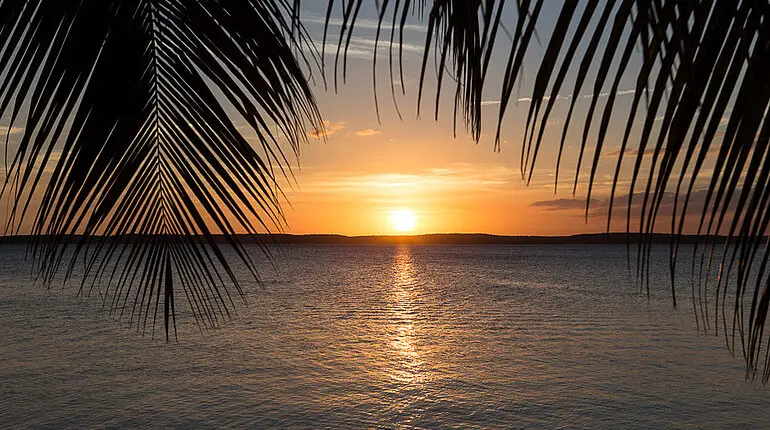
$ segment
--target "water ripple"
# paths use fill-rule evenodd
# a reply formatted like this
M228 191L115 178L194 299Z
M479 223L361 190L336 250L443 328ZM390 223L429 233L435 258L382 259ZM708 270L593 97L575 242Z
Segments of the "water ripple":
M4 270L0 275L0 427L89 428L173 427L178 428L267 427L320 428L684 428L763 427L770 417L762 387L744 382L742 361L727 354L721 338L697 337L690 309L671 309L667 285L654 285L652 298L640 297L626 270L624 247L324 247L300 246L285 248L277 271L263 263L263 287L247 286L249 307L239 309L240 316L221 330L199 334L189 318L181 326L181 343L169 345L130 333L108 318L98 301L82 302L70 290L45 290L29 283L22 248L0 248ZM665 253L658 253L652 269L664 284ZM689 282L680 287L684 298L689 292Z

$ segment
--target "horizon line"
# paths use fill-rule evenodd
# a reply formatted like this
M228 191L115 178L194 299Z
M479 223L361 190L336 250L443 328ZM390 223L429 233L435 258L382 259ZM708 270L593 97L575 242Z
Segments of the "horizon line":
M607 232L603 233L579 233L568 235L504 235L488 233L429 233L409 235L349 235L333 233L277 233L235 234L242 244L279 245L365 245L369 244L376 245L412 244L417 245L522 245L531 244L535 245L560 244L623 244L644 242L653 243L669 243L673 240L683 243L706 243L710 241L725 240L728 236L720 235L700 235L690 234L674 235L670 233ZM63 244L82 243L84 239L88 242L103 240L111 241L115 240L130 242L157 235L138 235L106 236L96 235L88 237L81 235L65 235L55 240ZM45 242L47 236L21 235L0 236L0 244L17 244L32 243L39 240ZM212 239L217 242L227 242L225 234L211 234ZM199 234L190 236L205 237Z

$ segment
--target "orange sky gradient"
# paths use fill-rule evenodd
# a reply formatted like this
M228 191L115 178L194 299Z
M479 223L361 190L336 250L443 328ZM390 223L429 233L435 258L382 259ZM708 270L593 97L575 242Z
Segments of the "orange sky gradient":
M335 93L332 86L326 92L319 81L316 92L327 130L326 140L311 135L310 143L301 148L295 183L284 188L292 208L286 206L289 233L337 233L349 235L396 234L388 215L395 209L412 210L417 218L413 233L485 233L519 235L562 235L605 231L610 187L634 82L630 78L622 84L616 100L617 112L601 155L588 221L584 218L588 174L599 116L595 119L576 195L572 190L580 141L592 84L585 86L577 105L566 144L558 189L554 192L556 156L570 94L560 97L547 125L544 143L531 184L527 186L522 178L519 160L532 83L545 46L533 43L525 63L519 100L506 111L500 151L495 152L493 139L499 107L497 103L502 64L493 69L488 78L489 95L484 108L484 127L481 141L477 144L467 135L460 119L456 138L452 131L453 95L449 89L440 102L438 121L434 120L435 75L429 70L422 104L421 119L417 118L417 87L424 29L416 23L405 32L406 47L404 51L405 95L401 95L400 81L396 80L397 101L404 120L399 119L390 95L387 61L379 61L377 72L381 123L377 122L372 81L373 30L364 24L352 41L348 61L347 82ZM319 11L310 10L303 16L311 34L321 34L323 18ZM630 170L635 155L628 151L617 196L627 196ZM626 231L624 204L614 215L612 231ZM658 231L670 230L670 217L661 216ZM498 46L501 62L507 58L507 45L504 39ZM631 134L631 149L639 135L642 119ZM545 13L540 27L546 29L553 17ZM382 44L378 56L387 60L387 44ZM334 49L326 55L327 67L332 67ZM339 28L331 25L329 40ZM563 87L572 89L573 81Z
M609 190L634 82L631 76L621 82L613 120L601 155L592 198L592 207L587 223L584 214L588 177L600 115L596 115L576 193L572 193L578 150L593 83L589 77L578 102L566 143L558 189L554 192L556 156L575 74L572 70L551 115L532 181L528 187L522 179L519 160L531 89L547 40L531 44L520 78L519 101L508 107L503 124L501 148L495 152L493 139L498 114L499 84L504 64L495 64L487 78L482 139L477 144L466 133L460 117L456 138L453 134L453 89L451 81L439 103L439 119L434 121L435 73L428 71L420 120L417 116L417 88L425 30L417 21L406 27L403 60L405 78L402 96L399 80L394 81L401 120L391 99L387 61L379 61L377 69L381 124L377 119L373 94L372 67L374 29L371 11L363 10L359 26L348 53L347 81L335 92L330 78L328 91L318 79L313 87L326 125L326 137L310 133L292 167L294 179L281 181L287 199L282 204L287 219L282 231L295 234L324 233L355 235L450 233L486 233L510 235L564 235L606 231ZM618 196L626 196L642 118L633 130L618 189ZM302 17L311 35L319 40L323 30L323 11L306 1ZM395 230L391 217L393 210L411 210L415 217L414 228L407 232ZM555 19L559 4L546 4L539 29L544 36ZM625 204L616 211L611 230L625 231ZM501 40L497 47L501 54L492 61L506 62L508 41ZM657 230L670 232L670 217L661 216ZM333 67L335 50L332 42L325 59L328 68ZM255 137L244 123L235 125L258 146ZM334 41L340 29L333 18L328 40ZM387 43L382 43L378 57L387 60ZM10 149L21 132L11 129ZM0 134L5 134L8 121L0 119ZM628 69L638 70L638 57ZM601 96L597 112L604 107ZM381 37L386 41L389 37L387 30ZM711 173L707 166L701 175ZM687 233L696 229L688 224ZM649 170L644 166L641 177Z

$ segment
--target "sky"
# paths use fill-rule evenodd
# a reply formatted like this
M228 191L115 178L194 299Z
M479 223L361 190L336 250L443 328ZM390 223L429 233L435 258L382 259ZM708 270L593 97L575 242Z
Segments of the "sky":
M372 3L362 8L349 49L344 84L341 67L336 91L333 84L333 70L342 9L335 9L330 24L325 60L328 87L315 71L314 93L325 124L326 135L311 132L291 165L293 175L280 182L286 198L282 203L286 219L282 232L298 234L325 233L352 235L454 233L485 233L511 235L565 235L606 231L610 189L629 106L634 94L635 76L624 76L620 83L613 118L601 155L587 220L585 216L589 163L593 156L597 125L601 114L596 115L575 194L572 187L585 118L597 68L592 66L580 94L572 95L578 61L572 67L545 128L546 132L531 181L528 185L521 174L520 157L532 86L559 11L559 2L545 2L537 29L537 39L530 43L516 89L516 102L508 107L502 124L500 146L496 151L494 137L499 109L500 88L511 40L499 35L484 93L482 135L478 142L468 135L459 117L456 136L453 129L453 83L449 80L437 105L435 71L428 71L419 119L417 113L418 82L427 25L412 16L404 29L403 60L404 84L395 79L396 101L391 100L387 41L379 46L377 67L373 67L376 14ZM626 231L625 202L629 185L629 175L642 122L641 117L635 124L618 187L611 231ZM326 1L302 1L301 20L319 46L324 28ZM558 145L571 96L578 100L562 159L558 187L554 188ZM0 118L0 134L10 136L11 148L24 130L18 127L8 128L8 118ZM664 201L658 231L670 231L670 219L664 215L671 207L671 192ZM244 136L258 146L257 139L242 119L234 118ZM503 21L508 28L514 27L515 9L509 6ZM638 51L629 64L630 75L641 66ZM375 109L373 70L377 77L379 121ZM388 41L390 24L386 21L380 40ZM606 96L600 96L597 112L601 113ZM695 207L704 194L695 190ZM648 168L643 166L640 177L644 178ZM612 79L599 92L608 91ZM438 116L434 119L434 105L438 106ZM586 49L583 43L576 58ZM695 232L689 223L686 232Z
M546 127L545 142L529 186L522 178L520 164L521 145L532 85L552 26L559 12L557 2L547 2L538 27L539 42L533 41L525 59L517 103L507 109L499 151L494 148L494 134L498 112L500 80L510 44L504 37L499 40L486 90L482 139L477 144L460 125L454 138L452 124L453 96L450 88L439 102L438 120L434 120L435 75L429 73L420 119L417 119L417 86L426 28L417 19L406 28L404 53L405 95L401 95L397 81L399 118L390 95L386 46L380 49L377 69L380 119L378 123L373 95L372 66L376 11L364 8L348 54L347 83L325 91L320 81L314 88L327 129L326 139L313 137L301 148L295 182L284 188L292 207L287 207L288 233L335 233L352 235L415 233L485 233L515 235L562 235L605 231L610 187L629 104L633 96L634 80L623 78L616 102L617 112L602 153L588 220L585 215L588 168L582 170L576 194L571 193L583 123L593 85L589 75L568 135L558 188L554 190L556 155L575 75L572 70L563 89L568 92L556 106ZM320 40L324 19L324 4L305 2L302 18L309 32ZM340 27L340 9L334 12L325 59L328 69L334 65L335 43ZM610 229L625 232L625 207L621 203ZM413 227L403 231L398 226L405 214L412 219ZM629 181L622 177L617 196L627 196ZM591 134L586 158L592 159L595 133ZM640 63L636 54L628 70L637 71ZM384 31L382 39L387 40L390 32ZM630 141L638 136L638 125ZM670 226L662 217L664 230Z

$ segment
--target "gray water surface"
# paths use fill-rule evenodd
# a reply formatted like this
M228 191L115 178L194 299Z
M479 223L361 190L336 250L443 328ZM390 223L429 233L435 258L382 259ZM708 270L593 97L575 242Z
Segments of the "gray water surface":
M160 332L143 338L109 317L96 296L85 302L75 296L75 289L33 285L22 247L0 246L0 426L8 428L133 428L137 427L218 428L223 427L364 428L764 428L770 420L769 392L757 382L745 382L743 358L728 354L723 336L697 334L690 298L689 279L682 279L680 306L672 309L664 249L657 252L651 299L641 294L627 270L625 246L459 247L439 246L293 246L284 248L273 269L254 248L264 285L258 286L242 273L249 304L237 306L238 316L222 329L200 333L189 316L180 325L180 342L165 345Z

